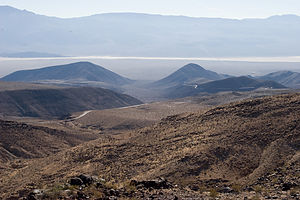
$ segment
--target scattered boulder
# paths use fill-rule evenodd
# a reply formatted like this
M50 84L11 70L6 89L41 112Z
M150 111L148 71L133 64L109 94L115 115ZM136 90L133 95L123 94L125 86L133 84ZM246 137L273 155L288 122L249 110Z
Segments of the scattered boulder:
M74 185L79 186L83 185L83 181L79 178L77 177L73 177L75 178L71 178L69 181L70 185Z
M146 188L148 189L152 188L153 189L167 189L172 187L172 186L166 179L162 178L159 178L157 179L145 181L140 181L132 180L130 184L135 186L139 188L140 187Z
M84 185L89 185L93 183L94 181L92 177L88 175L87 175L82 174L77 177L80 178L82 181Z
M223 193L231 193L235 191L231 188L227 186L223 187L218 190L218 192Z
M74 177L69 180L70 185L75 185L80 186L85 185L87 186L99 181L100 180L96 177L82 174L81 175Z
M298 186L297 185L293 183L289 182L285 183L283 183L282 186L282 191L287 191L293 188L294 187Z

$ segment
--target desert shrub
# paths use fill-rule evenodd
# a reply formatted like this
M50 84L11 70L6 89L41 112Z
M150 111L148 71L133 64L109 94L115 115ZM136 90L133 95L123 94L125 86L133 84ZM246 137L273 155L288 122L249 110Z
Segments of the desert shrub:
M213 188L209 190L210 196L210 197L215 198L217 198L219 194L215 188Z
M115 183L111 181L107 182L103 185L107 188L112 189L113 189L117 190L118 188L118 184Z
M64 190L65 190L65 186L60 184L56 184L58 185L55 185L52 187L46 190L45 191L43 196L45 197L43 198L50 199L58 199L61 195Z
M257 193L261 193L262 191L262 190L261 186L257 185L254 187L254 191Z
M203 193L209 190L208 189L208 188L203 185L200 185L198 189L198 192Z
M133 197L120 197L119 200L137 200L137 198Z
M132 193L136 191L137 189L135 185L131 184L131 181L125 181L123 184L124 189L129 193Z
M242 191L242 186L238 184L233 184L231 187L234 192L239 193Z
M272 183L274 184L278 183L279 180L278 177L274 177L276 178L272 179Z
M84 192L90 196L94 198L92 199L99 199L104 198L104 194L98 189L93 185L90 186L84 189Z
M256 196L250 198L250 200L260 200L260 198L257 194Z

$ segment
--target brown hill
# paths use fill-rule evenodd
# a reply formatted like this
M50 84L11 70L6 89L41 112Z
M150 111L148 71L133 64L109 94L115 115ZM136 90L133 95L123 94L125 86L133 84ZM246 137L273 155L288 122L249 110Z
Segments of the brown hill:
M86 141L92 140L97 138L97 134L87 133L83 132L79 134L77 133L72 133L40 126L35 126L27 124L10 121L6 121L0 120L0 133L1 137L0 148L0 163L5 162L16 159L27 158L38 158L47 156L57 152L63 149L66 149L79 144Z
M160 123L133 133L131 138L125 140L101 139L82 145L46 158L29 162L23 169L6 169L2 174L0 192L4 194L8 191L15 192L27 188L35 188L51 184L56 181L66 181L66 178L81 173L87 173L99 176L112 181L122 182L133 178L138 179L150 179L162 176L177 184L181 187L215 187L221 184L238 184L251 186L278 169L283 171L275 174L268 182L274 181L267 190L277 192L285 181L292 181L294 185L299 185L300 153L300 93L293 94L247 100L214 108L204 113L198 113L178 115L165 118ZM260 187L265 186L261 181Z
M94 129L110 134L119 134L125 131L141 128L152 125L159 122L162 119L168 116L180 114L182 113L203 111L218 105L226 104L246 99L275 95L276 94L284 94L294 92L289 90L254 90L256 91L244 92L220 92L222 93L204 95L188 97L180 99L150 103L140 105L118 108L92 111L82 117L78 118L79 114L72 116L76 120L72 120L71 125L76 125L77 127Z
M59 80L61 81L76 80L79 82L84 80L85 81L93 81L102 82L107 84L118 85L122 85L127 84L132 82L132 80L128 79L102 67L89 62L75 62L77 63L72 63L64 65L51 66L38 69L26 70L22 70L14 72L2 78L0 80L11 82L42 82L47 80L54 83Z
M74 112L97 109L97 110L142 104L142 102L128 95L117 93L107 89L87 87L79 87L77 88L65 88L43 89L32 89L0 91L0 114L10 116L25 116L30 117L53 118L58 118L67 116Z

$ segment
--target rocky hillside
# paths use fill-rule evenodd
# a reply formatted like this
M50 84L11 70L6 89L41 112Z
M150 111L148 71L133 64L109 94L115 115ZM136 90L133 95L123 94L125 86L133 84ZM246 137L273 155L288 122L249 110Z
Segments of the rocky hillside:
M243 199L244 195L258 199L269 198L291 198L299 193L298 188L300 184L300 145L300 93L293 94L253 99L216 107L205 112L178 115L165 118L158 124L131 133L131 138L122 140L115 140L111 139L92 142L57 154L40 160L27 163L26 167L17 170L9 169L2 173L0 192L8 196L9 191L18 195L20 190L40 189L41 185L47 185L53 188L53 182L66 183L69 178L84 173L95 175L110 182L105 185L115 189L109 196L118 196L115 192L118 187L122 188L127 181L132 179L141 180L147 180L159 177L166 177L177 191L195 191L192 197L214 198L219 195L224 199L228 198ZM100 195L97 191L103 191L101 184L89 191L84 195ZM127 186L132 191L136 191L136 198L144 199L139 188ZM169 191L163 190L155 194L159 200L159 196ZM59 191L63 193L66 190L60 187Z
M98 138L92 134L88 134L84 133L78 134L69 133L64 131L38 126L29 125L29 124L10 121L6 121L0 120L0 133L1 137L0 148L0 164L12 160L26 158L24 159L45 157L64 149L66 149L79 144L85 141L92 140Z
M30 117L53 118L61 118L69 116L71 113L75 112L98 109L97 110L142 104L142 102L130 96L124 94L120 94L112 91L100 88L82 87L77 88L67 88L45 89L28 89L22 90L0 91L0 114L6 116L25 116Z

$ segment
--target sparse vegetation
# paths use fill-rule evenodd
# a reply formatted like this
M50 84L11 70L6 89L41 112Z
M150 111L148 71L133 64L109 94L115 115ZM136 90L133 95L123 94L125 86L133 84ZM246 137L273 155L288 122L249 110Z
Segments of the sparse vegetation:
M257 193L261 193L263 190L261 186L257 185L254 187L254 191Z
M234 192L236 193L240 193L242 191L243 187L241 185L237 184L233 184L231 187Z
M97 188L94 185L90 185L92 186L89 186L85 188L84 188L83 192L89 196L93 197L95 199L100 199L105 197L105 194L102 192Z
M132 182L128 180L124 182L126 183L123 184L123 188L125 188L125 189L128 193L132 193L137 191L137 189L135 185L131 183Z
M47 185L50 180L61 181L79 172L98 175L108 180L98 186L105 188L104 190L93 187L84 188L84 194L103 196L122 194L125 198L131 198L129 194L150 196L155 195L162 198L173 194L179 197L190 197L194 196L215 198L240 197L250 194L255 195L251 190L254 189L257 198L261 196L270 196L277 192L274 187L282 189L285 183L286 195L294 195L293 186L298 180L294 179L298 165L297 158L298 152L297 148L300 138L298 118L300 120L299 94L290 94L242 101L213 108L203 112L183 114L167 117L155 125L116 135L102 134L98 139L57 153L41 159L28 160L17 165L26 166L15 169L8 167L0 170L2 184L0 191L19 191L26 187L35 188L37 182L42 185ZM174 186L166 189L142 188L128 184L130 179L149 180L163 176ZM58 187L53 189L51 195L56 195L65 189L72 191L72 189ZM244 190L238 183L244 181L246 185ZM279 168L283 165L285 170ZM209 190L204 188L214 188ZM131 133L131 137L127 136Z
M251 196L250 200L260 200L262 199L258 196L260 195L256 195L252 197Z
M209 191L210 197L215 198L213 199L217 198L219 194L215 188L211 188Z

